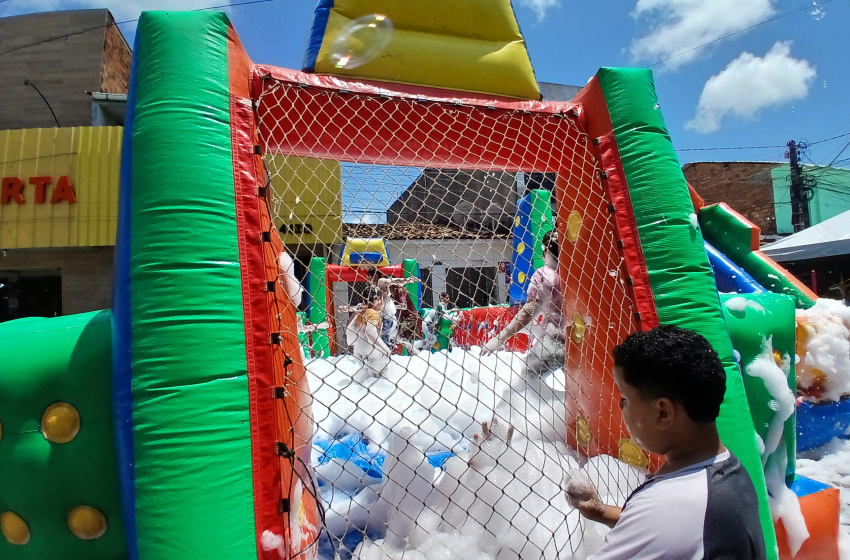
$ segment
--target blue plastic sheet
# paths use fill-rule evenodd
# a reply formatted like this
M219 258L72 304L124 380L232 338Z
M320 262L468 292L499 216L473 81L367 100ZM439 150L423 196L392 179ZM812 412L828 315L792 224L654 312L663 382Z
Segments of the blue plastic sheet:
M816 448L828 443L834 438L850 438L850 398L846 398L836 402L814 404L806 402L799 404L797 408L797 451L801 452Z

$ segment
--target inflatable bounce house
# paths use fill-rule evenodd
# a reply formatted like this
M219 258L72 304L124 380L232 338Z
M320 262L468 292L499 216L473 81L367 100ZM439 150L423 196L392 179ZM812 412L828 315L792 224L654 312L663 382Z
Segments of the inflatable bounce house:
M562 496L565 471L584 471L606 500L621 503L660 462L633 443L624 429L611 370L611 348L630 333L671 322L697 331L711 342L726 366L728 387L719 422L722 440L740 457L756 487L768 557L837 559L838 491L795 476L795 352L828 326L811 317L795 327L795 310L811 306L816 298L757 250L753 229L725 206L704 207L685 182L662 117L650 70L603 68L570 103L543 101L509 0L436 0L422 6L385 0L320 0L303 72L253 64L224 13L145 12L137 30L122 157L119 227L112 310L50 319L27 319L0 324L0 473L0 557L12 559L70 558L130 560L288 558L584 558L599 548L604 529L572 511ZM494 355L482 356L477 346L505 326L517 307L470 308L451 315L455 350L394 356L380 377L360 377L358 361L336 342L334 283L365 281L365 267L379 266L388 277L418 277L416 259L390 261L379 240L352 240L336 265L317 257L309 266L310 309L300 320L281 265L282 244L270 180L282 181L298 197L300 169L338 188L340 164L395 166L507 177L538 173L553 178L554 189L530 189L509 212L514 225L510 302L524 303L530 276L542 264L541 235L554 228L560 240L559 273L565 286L566 362L555 372L524 388L513 383L529 341L515 340ZM805 361L809 392L827 391L825 366ZM318 326L305 351L299 341L299 322ZM415 305L421 307L419 285L411 284ZM434 21L423 9L445 15Z

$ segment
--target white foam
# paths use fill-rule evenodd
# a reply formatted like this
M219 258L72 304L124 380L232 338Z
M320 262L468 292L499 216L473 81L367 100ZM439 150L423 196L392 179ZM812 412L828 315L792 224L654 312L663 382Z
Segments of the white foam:
M261 536L261 544L264 551L278 550L281 559L285 557L285 550L284 539L282 535L278 535L266 529Z
M746 308L750 308L763 314L765 310L763 306L757 302L743 297L734 297L725 301L724 306L731 311L740 312L746 312Z
M318 439L330 440L346 434L362 434L370 443L370 452L384 452L383 479L372 478L352 462L331 459L318 466L319 447L314 447L313 465L317 477L323 481L322 498L326 507L326 528L339 538L351 529L376 530L385 537L373 541L367 537L353 555L368 560L406 558L470 560L474 559L583 558L599 548L607 528L584 520L567 504L561 483L564 471L580 467L576 452L565 445L564 373L560 370L544 379L533 378L517 383L523 355L505 351L482 357L478 348L467 351L424 353L411 357L396 356L379 378L358 379L359 361L349 356L306 362ZM643 479L645 473L606 455L584 460L583 469L605 499L620 504ZM427 462L427 453L453 451L441 470ZM490 438L475 440L474 434L482 434L482 421L490 425L496 417ZM507 438L508 426L514 425L513 437Z
M805 348L805 354L800 356L797 371L798 388L803 390L812 389L817 380L817 369L824 373L823 390L819 396L810 400L838 401L843 395L850 394L850 309L840 301L821 298L808 310L797 310L798 323L804 324L808 335L808 341Z
M783 370L776 362L773 354L772 337L762 341L762 351L745 369L745 374L762 379L766 390L773 398L769 405L775 413L770 421L766 436L763 443L764 449L762 453L763 460L776 451L782 436L785 421L794 413L796 405L796 399L788 384L790 360L784 362L786 370Z
M810 536L800 507L799 500L796 495L785 483L787 464L787 456L782 452L772 454L765 468L765 476L769 497L769 505L774 523L781 518L786 531L788 544L792 557L796 555L802 545Z
M691 226L694 230L698 230L699 228L699 224L697 215L694 213L690 213L688 217Z

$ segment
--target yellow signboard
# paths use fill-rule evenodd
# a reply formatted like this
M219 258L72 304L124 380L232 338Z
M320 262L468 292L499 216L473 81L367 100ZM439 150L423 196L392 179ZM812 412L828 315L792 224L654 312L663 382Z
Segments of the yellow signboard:
M340 241L342 236L341 167L339 161L325 160L278 155L269 155L265 159L270 176L272 192L271 201L271 216L285 244L289 245L323 243L330 244Z
M0 131L0 249L54 247L114 246L117 229L122 127L76 127ZM341 172L340 162L275 155L265 158L271 178L272 196L272 217L285 243L289 245L339 242L342 235Z
M122 127L78 127L12 130L0 131L0 249L21 248L107 246L114 245L117 227Z

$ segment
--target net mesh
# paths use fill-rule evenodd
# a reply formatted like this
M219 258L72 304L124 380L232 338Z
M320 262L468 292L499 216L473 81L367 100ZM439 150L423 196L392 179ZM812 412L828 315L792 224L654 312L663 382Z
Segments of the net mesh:
M583 131L578 114L570 104L489 104L306 85L264 69L255 102L261 149L267 173L270 216L294 262L281 261L281 277L293 299L302 298L299 328L311 403L287 414L312 424L312 439L292 440L295 447L310 446L311 462L283 484L302 484L320 504L321 537L303 552L325 558L583 558L599 546L603 533L600 525L584 521L567 503L563 491L566 477L587 477L607 502L621 504L643 478L649 457L625 438L610 370L610 349L635 328L630 294L609 201L590 139ZM558 281L542 277L531 304L507 306L513 284L526 292L536 281L515 267L518 253L535 252L535 266L543 268L541 247L524 247L521 222L537 244L548 219L558 232L561 309L550 319ZM526 328L489 355L481 347L514 320L524 320L522 308L532 315ZM544 202L523 219L521 206L533 196ZM298 286L310 283L308 295L297 295ZM366 274L380 264L383 275Z

